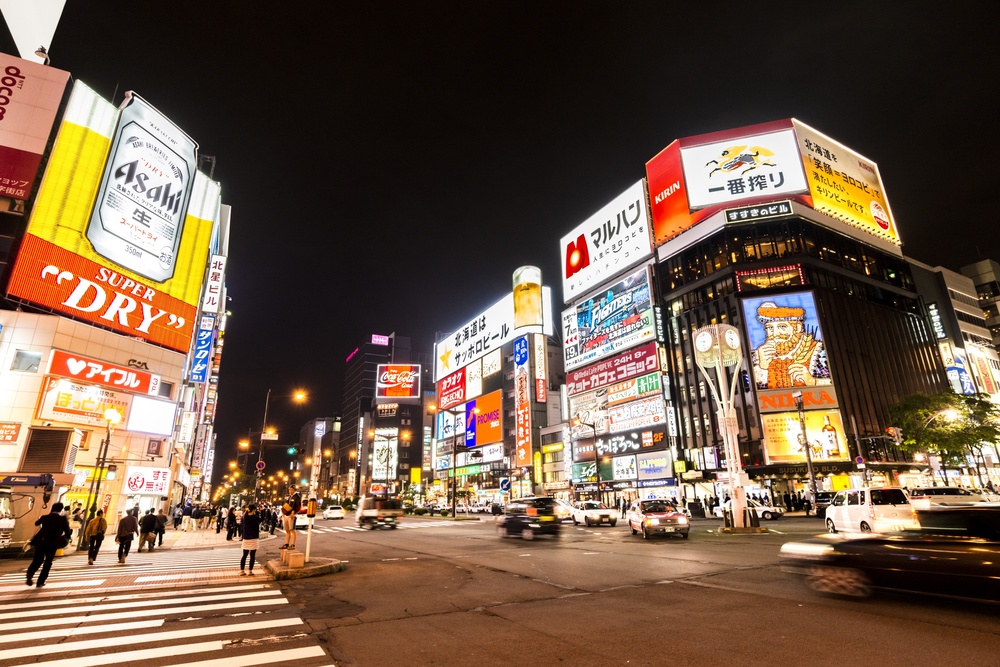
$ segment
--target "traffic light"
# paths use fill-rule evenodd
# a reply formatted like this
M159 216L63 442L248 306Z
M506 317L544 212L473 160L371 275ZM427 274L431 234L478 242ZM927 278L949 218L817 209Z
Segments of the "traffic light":
M297 455L298 451L296 447L290 447L286 450L288 455L292 456Z
M108 480L112 480L116 479L117 475L117 464L109 464L107 468L105 478Z
M902 431L897 427L886 427L886 433L898 446L902 441Z

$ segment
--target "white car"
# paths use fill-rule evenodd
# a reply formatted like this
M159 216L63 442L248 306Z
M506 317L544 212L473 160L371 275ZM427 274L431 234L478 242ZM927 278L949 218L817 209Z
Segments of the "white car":
M556 499L554 509L555 509L555 513L559 522L567 521L572 519L573 504L568 501L561 499Z
M754 508L758 517L767 520L774 520L783 516L784 512L782 508L763 504L750 498L746 498L746 503L748 508ZM731 499L721 505L714 507L713 512L718 519L724 517L724 509L731 509Z
M345 519L345 511L343 507L339 505L332 505L323 509L323 518L328 520L331 519Z
M570 511L573 522L576 525L583 523L588 526L597 525L605 523L611 526L615 526L617 522L618 514L616 510L596 501L590 500L585 500L573 504Z
M870 488L842 490L837 492L827 509L825 515L825 522L829 533L846 532L880 533L906 530L919 530L920 526L908 497L902 487L874 487Z
M295 523L295 529L303 528L307 528L310 524L310 520L308 516L305 512L301 512L296 514Z

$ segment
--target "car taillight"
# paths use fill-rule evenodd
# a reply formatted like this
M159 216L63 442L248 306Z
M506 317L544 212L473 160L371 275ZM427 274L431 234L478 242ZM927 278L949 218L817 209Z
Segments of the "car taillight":
M526 514L529 516L537 516L538 514L538 509L533 507L529 507L528 509L527 507Z

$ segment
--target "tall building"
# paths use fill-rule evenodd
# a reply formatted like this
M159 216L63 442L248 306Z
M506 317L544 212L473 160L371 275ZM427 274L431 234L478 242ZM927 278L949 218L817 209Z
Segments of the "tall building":
M991 335L991 340L994 347L1000 349L1000 265L994 260L988 259L964 266L960 271L972 281L975 287L980 307Z

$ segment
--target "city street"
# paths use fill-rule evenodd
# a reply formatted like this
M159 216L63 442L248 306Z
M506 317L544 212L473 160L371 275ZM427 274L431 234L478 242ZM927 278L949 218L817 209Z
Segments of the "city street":
M180 537L161 552L134 554L120 567L109 552L105 564L88 568L79 554L58 559L46 589L26 589L22 579L27 560L0 561L0 665L39 664L217 664L361 665L646 664L724 664L735 654L748 665L795 660L823 666L861 657L888 665L908 664L930 654L946 656L950 663L990 664L1000 649L1000 631L993 607L888 594L862 602L821 597L776 567L778 549L783 542L820 531L817 518L791 517L768 523L769 534L735 536L718 534L719 520L695 520L690 539L643 540L623 526L591 528L566 524L559 539L498 539L489 518L466 521L406 517L398 530L362 531L347 520L318 521L310 544L312 555L342 559L347 569L334 575L278 582L256 569L254 578L238 576L239 547L212 532ZM281 531L262 545L262 559L278 559ZM176 543L200 543L200 548L184 549Z

